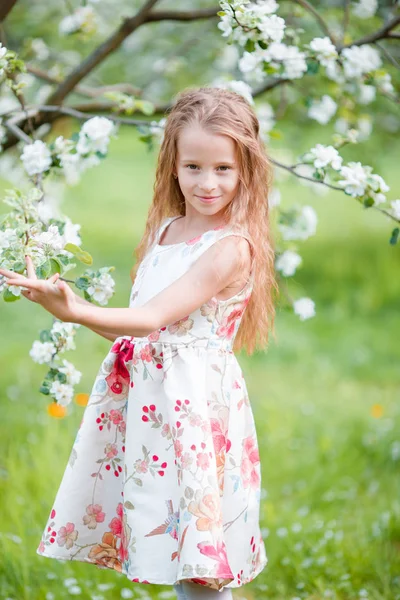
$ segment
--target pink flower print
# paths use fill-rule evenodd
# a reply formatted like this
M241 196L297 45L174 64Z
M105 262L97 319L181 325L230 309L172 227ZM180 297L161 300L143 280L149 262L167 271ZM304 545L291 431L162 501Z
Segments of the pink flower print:
M181 465L182 469L189 469L193 462L193 458L190 454L189 452L185 452L182 456L181 461Z
M160 336L160 332L161 331L157 330L148 335L147 338L150 342L153 342L158 341L158 340Z
M260 461L256 440L254 437L250 436L243 440L243 447L241 463L241 475L243 486L245 489L250 486L253 489L258 489L260 478L258 470L258 466Z
M213 322L215 315L218 303L217 299L215 298L211 298L208 302L204 303L200 308L200 311L201 315L206 317L208 322Z
M38 550L41 554L42 553L45 551L45 545L43 541L41 541L39 545Z
M139 473L146 473L148 470L148 465L146 461L144 460L138 459L135 463L136 471Z
M152 360L152 356L150 344L146 344L140 351L140 356L141 360L148 362L151 362Z
M196 490L194 498L189 504L188 507L189 512L198 517L196 521L196 527L198 531L210 531L216 534L222 525L222 519L220 499L212 487L209 486L201 490Z
M188 417L188 421L191 426L201 426L202 422L201 416L197 414L191 413Z
M123 437L124 435L125 437L126 429L126 423L124 419L120 424L118 428Z
M75 524L69 522L64 526L62 526L58 532L57 543L60 547L64 545L66 549L71 549L78 536L78 532L75 528Z
M181 457L182 453L183 447L182 443L177 439L175 439L173 443L174 443L174 447L176 456L177 458Z
M209 455L206 453L201 452L197 454L197 459L196 463L198 467L199 467L204 471L208 469L210 465Z
M179 320L168 326L169 333L174 334L176 333L178 336L182 336L186 335L189 330L193 328L193 319L189 318L189 315Z
M123 520L123 508L122 503L119 503L116 510L117 516L118 517L114 517L108 525L110 528L113 535L119 537L121 536L123 525L122 518Z
M109 415L110 420L113 424L118 425L125 420L124 419L121 411L120 410L112 409L109 414Z
M239 384L238 380L234 380L233 387L233 389L240 389L241 387L240 382Z
M236 322L237 319L240 319L243 313L243 308L239 309L235 308L237 309L232 310L228 316L223 318L221 324L218 328L216 332L218 336L222 337L226 337L227 339L231 339L235 330Z
M114 458L118 453L118 450L116 444L108 443L107 443L104 451L106 455L107 458L110 459Z
M86 512L87 514L83 516L83 523L90 529L96 529L98 523L102 523L105 517L105 513L102 510L102 506L98 504L91 504L86 507Z
M162 428L162 429L161 433L163 437L167 437L168 440L171 437L170 426L168 423L165 423Z
M220 453L222 449L225 449L226 445L226 428L225 424L221 419L211 418L210 421L214 447L216 454Z
M217 565L215 577L218 578L224 578L235 579L229 566L226 550L225 544L221 541L217 541L216 546L212 546L212 545L206 542L201 542L197 544L197 546L202 554L216 561L217 561Z
M115 394L120 395L125 391L130 381L130 375L125 363L132 359L134 350L134 345L128 339L123 339L119 342L116 342L112 347L111 352L116 353L117 355L111 373L104 379L106 380L110 390Z

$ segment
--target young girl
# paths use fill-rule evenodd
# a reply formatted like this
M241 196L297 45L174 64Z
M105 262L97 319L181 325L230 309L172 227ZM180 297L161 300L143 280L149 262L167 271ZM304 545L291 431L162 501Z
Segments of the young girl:
M68 463L37 552L46 557L83 561L119 571L134 582L173 585L179 599L232 599L231 590L253 580L268 563L259 526L260 466L255 425L242 371L232 351L245 347L250 355L258 343L265 347L274 318L273 291L276 287L273 270L274 255L270 237L267 198L272 170L259 135L259 123L251 106L242 96L227 90L207 87L187 90L179 96L169 114L159 155L154 194L143 238L136 251L139 266L132 287L129 308L100 308L81 300L57 274L46 281L37 280L31 259L27 257L27 278L1 269L9 284L25 286L23 294L61 320L85 325L114 342L99 370Z

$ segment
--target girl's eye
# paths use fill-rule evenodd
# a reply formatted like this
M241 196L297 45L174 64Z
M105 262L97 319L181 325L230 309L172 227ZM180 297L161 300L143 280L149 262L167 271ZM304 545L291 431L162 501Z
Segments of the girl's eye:
M190 169L188 170L194 170L190 168L192 167L197 168L197 165L191 164L190 164L186 166ZM221 169L228 170L231 168L228 166L221 166L217 168Z

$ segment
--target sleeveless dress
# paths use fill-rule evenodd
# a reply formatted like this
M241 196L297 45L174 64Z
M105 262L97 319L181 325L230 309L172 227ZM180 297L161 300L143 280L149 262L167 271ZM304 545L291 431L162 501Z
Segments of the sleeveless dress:
M239 587L255 578L268 563L259 523L261 476L256 430L243 373L231 349L253 287L252 273L243 290L226 300L211 299L194 312L144 337L121 336L116 339L100 367L58 491L37 551L40 556L93 563L100 568L115 569L134 582L172 585L186 579L216 589ZM228 226L216 228L186 242L167 245L157 244L164 230L176 217L169 217L163 222L139 267L131 292L129 307L140 306L184 274L199 257L218 240L229 235L241 235Z

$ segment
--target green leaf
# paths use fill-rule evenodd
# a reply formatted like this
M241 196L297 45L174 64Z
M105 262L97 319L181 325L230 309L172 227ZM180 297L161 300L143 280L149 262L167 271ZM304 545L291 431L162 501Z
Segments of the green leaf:
M44 384L43 383L39 390L41 393L45 395L49 395L50 393L50 388L48 387Z
M50 260L46 260L46 261L37 267L36 272L38 278L41 279L45 279L50 276L51 269L51 265Z
M21 297L20 296L16 296L7 288L6 288L3 293L3 298L5 302L14 302L18 300L20 300Z
M51 335L50 330L41 330L39 334L39 338L42 343L48 342L51 341Z
M247 41L244 48L245 48L246 51L250 53L254 51L255 49L255 42L252 40L247 40Z
M50 276L54 275L56 273L62 274L62 266L59 260L55 258L50 258Z
M307 66L307 74L315 74L318 72L320 65L320 64L317 60L313 59L308 59L306 60Z
M93 260L91 256L88 252L84 251L79 247L74 244L70 243L68 243L64 246L64 250L65 250L71 253L81 262L88 265L92 265L93 264Z
M89 279L85 277L79 277L79 278L75 280L75 284L78 289L85 290L89 287Z
M399 235L400 231L399 227L397 227L393 229L389 243L394 246L397 242Z

